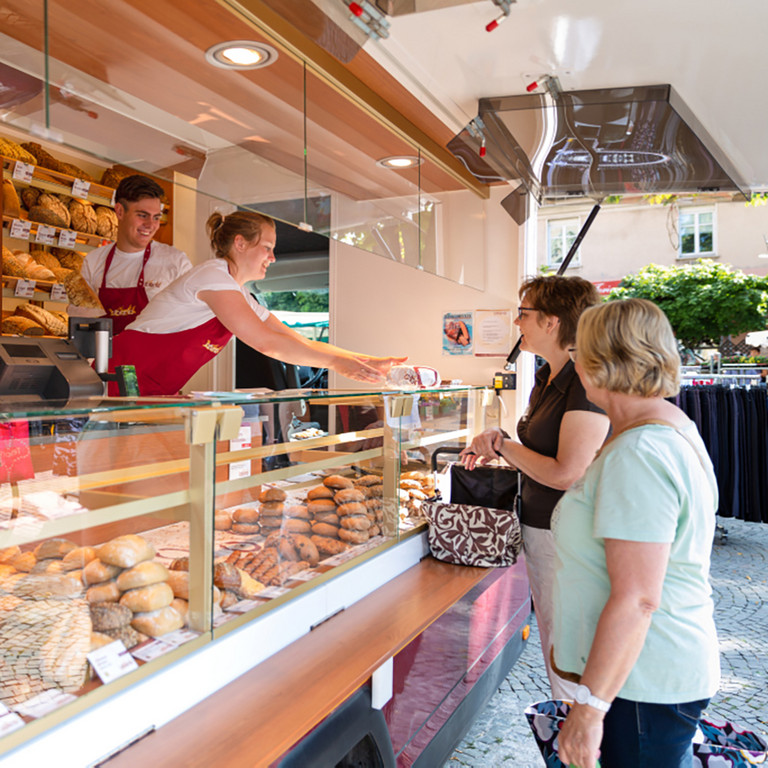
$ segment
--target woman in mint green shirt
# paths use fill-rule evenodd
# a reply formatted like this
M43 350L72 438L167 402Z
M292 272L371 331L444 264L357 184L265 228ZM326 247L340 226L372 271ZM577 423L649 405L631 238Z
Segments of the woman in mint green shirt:
M580 678L573 705L559 738L560 757L566 765L593 768L599 755L602 768L682 768L692 766L692 741L700 714L719 685L719 656L708 575L717 504L717 487L711 463L693 422L667 400L679 387L679 357L672 329L662 311L646 300L613 301L586 311L579 322L574 358L588 398L608 413L613 433L585 474L564 494L553 515L552 526L558 557L554 599L554 665L559 671Z

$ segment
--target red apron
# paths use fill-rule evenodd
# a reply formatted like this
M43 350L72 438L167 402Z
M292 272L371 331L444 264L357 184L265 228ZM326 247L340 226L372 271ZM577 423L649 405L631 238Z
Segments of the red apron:
M163 395L175 395L204 364L215 357L226 345L233 334L215 317L200 326L180 332L164 334L148 333L131 330L125 331L113 340L113 351L108 370L113 373L117 365L135 365L140 396ZM111 397L118 394L116 382L110 382L108 392Z
M117 335L130 323L135 320L137 316L147 305L149 301L144 286L144 270L150 255L151 243L146 246L137 286L126 288L106 288L107 275L116 251L116 245L113 245L108 254L105 264L102 282L99 292L99 298L109 317L113 319L113 335Z

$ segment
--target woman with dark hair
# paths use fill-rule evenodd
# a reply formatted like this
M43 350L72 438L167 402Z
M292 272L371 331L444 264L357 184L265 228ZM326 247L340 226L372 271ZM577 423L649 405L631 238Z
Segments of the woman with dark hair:
M560 678L551 668L552 586L555 550L550 527L551 512L567 487L581 476L604 440L608 430L608 419L587 398L567 352L574 343L578 319L582 312L600 300L595 285L581 278L551 275L528 278L519 289L520 303L516 322L522 334L521 349L538 355L547 362L537 373L527 410L517 424L517 441L498 428L489 429L477 436L462 454L462 462L469 468L500 458L522 472L522 483L520 511L525 558L545 663L554 698L571 698L575 686Z
M559 757L567 765L594 768L598 757L603 768L690 768L693 763L692 742L701 713L719 683L719 654L709 576L718 488L709 456L694 423L667 399L679 390L679 354L673 331L663 312L648 300L632 299L610 302L585 312L579 323L575 349L576 370L590 400L602 407L610 419L612 434L579 482L573 484L557 505L552 521L558 564L555 580L554 662L558 670L579 680L574 703L559 736Z
M119 365L132 364L136 368L139 390L142 395L170 395L178 393L195 372L220 352L233 335L260 352L288 363L329 368L348 378L365 383L381 382L392 364L403 362L407 358L373 357L348 351L329 344L308 340L281 322L255 300L244 286L249 281L263 279L270 264L275 261L276 228L272 218L253 212L237 211L225 216L216 212L208 218L207 228L215 257L196 266L157 295L126 330L114 339L110 370Z

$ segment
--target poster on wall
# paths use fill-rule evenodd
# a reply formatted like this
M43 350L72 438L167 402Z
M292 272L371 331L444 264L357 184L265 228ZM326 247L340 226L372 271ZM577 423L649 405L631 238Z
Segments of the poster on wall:
M476 310L474 314L474 355L480 357L506 357L509 353L511 342L511 331L512 319L510 310Z
M473 355L473 312L451 312L444 314L442 334L442 354L447 355Z

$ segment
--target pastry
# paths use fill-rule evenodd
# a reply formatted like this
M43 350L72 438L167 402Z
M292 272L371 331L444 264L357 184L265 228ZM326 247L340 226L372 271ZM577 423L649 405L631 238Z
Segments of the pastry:
M32 551L24 551L16 554L6 560L6 564L10 565L19 571L30 573L36 564L36 557Z
M157 610L170 605L174 597L174 593L170 586L165 582L161 582L129 590L123 593L119 600L120 605L127 607L133 612L148 612Z
M133 628L139 632L154 637L160 636L169 632L179 629L183 626L184 622L180 614L169 604L163 607L152 611L135 613L130 623Z
M166 581L170 575L169 571L162 563L147 560L140 563L120 573L117 578L117 584L121 591L142 587Z
M128 569L143 561L152 559L155 554L154 547L140 536L133 534L126 534L101 545L97 550L98 556L102 562Z
M351 479L338 475L330 475L324 478L323 484L329 488L338 489L350 488L354 487Z
M230 589L237 590L240 585L240 573L237 568L229 563L222 562L214 564L214 584L221 589Z
M312 566L316 565L319 561L319 553L315 544L305 535L298 534L290 537L292 543L299 555L299 559L307 562Z
M14 557L21 554L21 548L17 545L13 545L6 548L0 550L0 563L5 563Z

